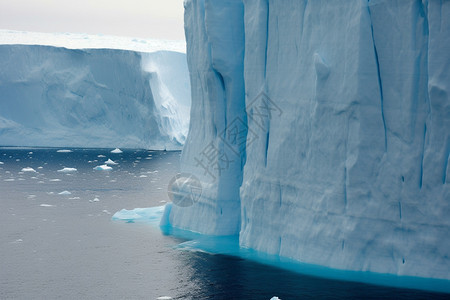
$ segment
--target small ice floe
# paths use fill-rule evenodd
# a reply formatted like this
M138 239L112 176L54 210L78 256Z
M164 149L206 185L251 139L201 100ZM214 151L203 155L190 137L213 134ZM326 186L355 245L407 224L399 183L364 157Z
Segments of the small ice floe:
M52 207L55 205L45 204L40 204L40 207Z
M53 195L55 193L53 192L47 192L48 195Z
M123 153L123 151L118 148L115 148L115 149L111 151L111 153L118 154Z
M64 167L63 169L57 171L57 172L68 173L75 172L78 170L75 168Z
M69 198L69 200L78 200L81 198L79 197L73 197Z
M10 178L8 179L4 179L5 182L11 182L16 180L14 178Z
M93 168L94 170L105 171L112 170L112 167L109 166L105 164L104 165L100 165Z
M22 168L21 172L36 172L33 168L29 167L24 167L26 168Z
M64 191L63 191L57 194L60 195L71 195L71 192L70 192L66 190Z
M169 296L160 296L162 297L158 297L157 300L172 300L173 298Z
M96 157L101 158L105 158L107 156L103 155L99 155Z
M32 152L28 152L29 155L32 155L34 153Z
M276 296L275 296L270 299L271 300L282 300Z
M105 165L116 165L119 163L117 163L110 159L109 159L103 163L107 164Z
M39 166L38 169L43 169L43 167L41 166Z
M53 182L59 182L62 180L60 179L51 179L48 181Z
M70 153L74 151L67 149L66 149L61 149L56 151L59 153Z
M4 163L0 161L0 165L3 165Z
M21 159L16 159L16 162L19 162L20 160Z
M141 175L138 177L143 178L147 178L149 176L145 175Z
M24 180L26 179L22 178L17 179L20 181L26 181Z
M88 201L91 203L95 202L99 202L100 201L99 198L95 197L94 199Z
M162 203L167 203L167 201L165 200L162 200L158 202Z
M103 210L102 212L106 214L110 214L109 215L112 213L107 210Z
M22 243L23 241L23 239L18 239L13 242L11 242L15 244L16 243Z
M28 199L32 199L36 198L36 195L28 195L27 199L28 197Z

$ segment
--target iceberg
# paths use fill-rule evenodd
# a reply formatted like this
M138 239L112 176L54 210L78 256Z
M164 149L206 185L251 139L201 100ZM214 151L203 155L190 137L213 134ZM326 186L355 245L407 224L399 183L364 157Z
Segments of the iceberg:
M450 178L450 50L450 1L343 1L187 0L185 4L185 24L192 97L190 130L182 154L182 172L194 175L201 182L202 192L189 206L168 206L162 224L210 235L239 235L240 246L328 268L450 280ZM192 186L177 185L176 195L190 195Z
M94 170L103 171L108 171L114 169L106 164L102 164L104 165L100 165L93 168Z
M70 49L62 47L35 45L10 45L0 41L0 102L0 145L5 146L86 147L109 148L139 148L161 150L165 149L172 150L181 149L188 131L190 100L190 86L185 54L179 52L159 50L155 52L138 52L129 50L107 49ZM5 34L0 31L0 38Z

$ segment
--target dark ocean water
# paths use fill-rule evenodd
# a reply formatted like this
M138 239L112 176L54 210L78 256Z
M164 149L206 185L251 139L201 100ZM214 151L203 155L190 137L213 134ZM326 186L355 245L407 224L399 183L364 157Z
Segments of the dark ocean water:
M180 152L172 152L137 150L126 150L120 154L112 154L110 149L71 149L72 152L61 153L54 149L28 149L0 148L0 299L156 299L164 295L176 299L269 299L274 296L287 299L450 299L450 294L446 294L327 279L305 275L238 257L195 251L180 250L178 245L186 240L163 234L158 228L144 223L125 223L110 220L113 213L125 208L162 206L168 200L167 185L178 172ZM102 164L109 158L117 163L108 171L98 171L93 168ZM57 172L65 167L78 169L69 173Z

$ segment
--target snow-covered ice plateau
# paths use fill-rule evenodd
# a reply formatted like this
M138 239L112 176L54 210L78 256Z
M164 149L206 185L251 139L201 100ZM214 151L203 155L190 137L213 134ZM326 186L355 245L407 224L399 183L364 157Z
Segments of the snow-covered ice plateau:
M0 145L6 146L99 147L107 148L112 147L158 149L181 149L187 135L189 123L190 93L190 85L185 53L166 50L179 50L182 48L169 46L177 43L148 41L146 49L134 47L133 41L128 43L109 37L86 36L86 40L79 35L61 34L44 34L4 31L0 32ZM129 49L107 49L108 47ZM46 45L34 45L39 42Z
M185 0L185 18L187 57L191 79L192 101L190 132L182 153L182 172L193 174L201 181L202 195L188 207L172 205L162 220L172 226L212 235L240 235L240 246L331 268L445 279L450 279L450 98L450 1L350 1L190 0ZM192 193L189 186L179 186L176 195Z

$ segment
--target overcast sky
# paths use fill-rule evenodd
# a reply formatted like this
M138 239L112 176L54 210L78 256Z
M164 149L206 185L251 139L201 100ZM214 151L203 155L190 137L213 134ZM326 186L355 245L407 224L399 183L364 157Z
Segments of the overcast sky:
M112 35L146 38L169 39L184 39L183 17L183 0L64 0L0 0L0 29L6 29L24 31L51 32L65 32Z

